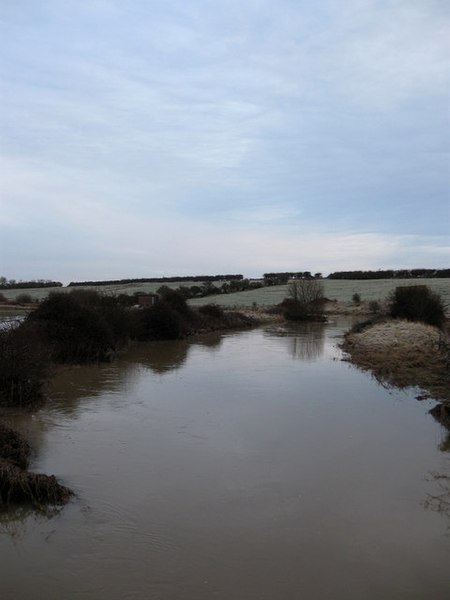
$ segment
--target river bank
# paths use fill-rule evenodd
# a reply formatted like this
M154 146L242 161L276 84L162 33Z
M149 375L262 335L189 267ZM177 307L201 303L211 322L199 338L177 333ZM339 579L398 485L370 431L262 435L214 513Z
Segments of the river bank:
M342 347L351 362L364 370L370 371L381 383L401 388L418 387L417 399L435 399L440 403L430 411L436 419L450 430L450 367L448 322L444 331L423 323L400 320L387 320L355 328L346 334Z

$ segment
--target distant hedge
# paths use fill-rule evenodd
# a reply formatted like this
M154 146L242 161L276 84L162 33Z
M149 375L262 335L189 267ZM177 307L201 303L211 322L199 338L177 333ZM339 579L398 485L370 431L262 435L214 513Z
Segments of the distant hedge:
M416 269L391 270L363 271L343 271L330 273L327 278L330 279L355 280L386 279L405 279L428 278L450 278L450 269L423 269L420 268Z
M58 287L62 287L62 283L57 281L45 280L18 281L12 279L8 280L4 277L0 277L0 289L32 289L43 288Z
M183 281L194 281L198 282L226 280L243 280L243 274L224 274L222 275L207 275L185 276L162 277L156 278L134 278L115 280L92 281L74 282L69 282L68 287L81 286L97 286L118 285L138 283L167 283Z

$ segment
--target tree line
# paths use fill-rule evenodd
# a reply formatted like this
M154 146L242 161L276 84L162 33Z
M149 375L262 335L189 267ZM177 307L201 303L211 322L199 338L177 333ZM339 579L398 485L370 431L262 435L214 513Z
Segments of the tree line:
M450 269L431 269L417 268L415 269L406 269L394 270L390 269L386 270L378 270L374 271L370 270L366 271L359 270L355 271L340 271L329 274L327 278L330 279L353 280L386 279L398 278L399 279L433 278L450 278Z
M223 274L221 275L205 275L158 277L144 278L132 278L116 280L89 281L75 282L70 282L67 287L96 286L118 285L140 283L165 283L189 281L201 282L210 281L228 280L232 281L236 280L238 281L243 279L243 274Z
M29 289L40 288L59 287L63 287L61 282L44 279L26 281L11 279L1 276L0 279L0 289Z

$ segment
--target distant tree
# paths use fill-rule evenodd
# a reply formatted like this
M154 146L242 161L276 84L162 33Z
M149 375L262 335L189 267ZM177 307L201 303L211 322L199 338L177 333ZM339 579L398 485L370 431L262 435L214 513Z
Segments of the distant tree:
M323 285L321 281L316 279L300 279L292 281L288 286L288 297L282 302L285 318L292 320L306 320L323 319L323 310L324 304Z

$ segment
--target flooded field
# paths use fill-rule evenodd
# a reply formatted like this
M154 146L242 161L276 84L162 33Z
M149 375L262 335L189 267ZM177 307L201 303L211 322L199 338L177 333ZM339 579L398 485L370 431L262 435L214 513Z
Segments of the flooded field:
M426 413L435 403L415 401L414 392L387 391L369 376L342 361L336 345L349 322L341 318L328 324L262 328L247 332L205 336L192 341L164 342L135 345L111 364L61 370L52 382L49 403L32 415L3 411L6 421L26 435L35 448L33 470L56 474L78 497L53 518L25 514L2 516L0 543L1 599L6 600L35 598L187 600L402 599L447 599L450 588L450 519L443 506L429 500L443 492L436 475L450 475L449 442L443 429Z

